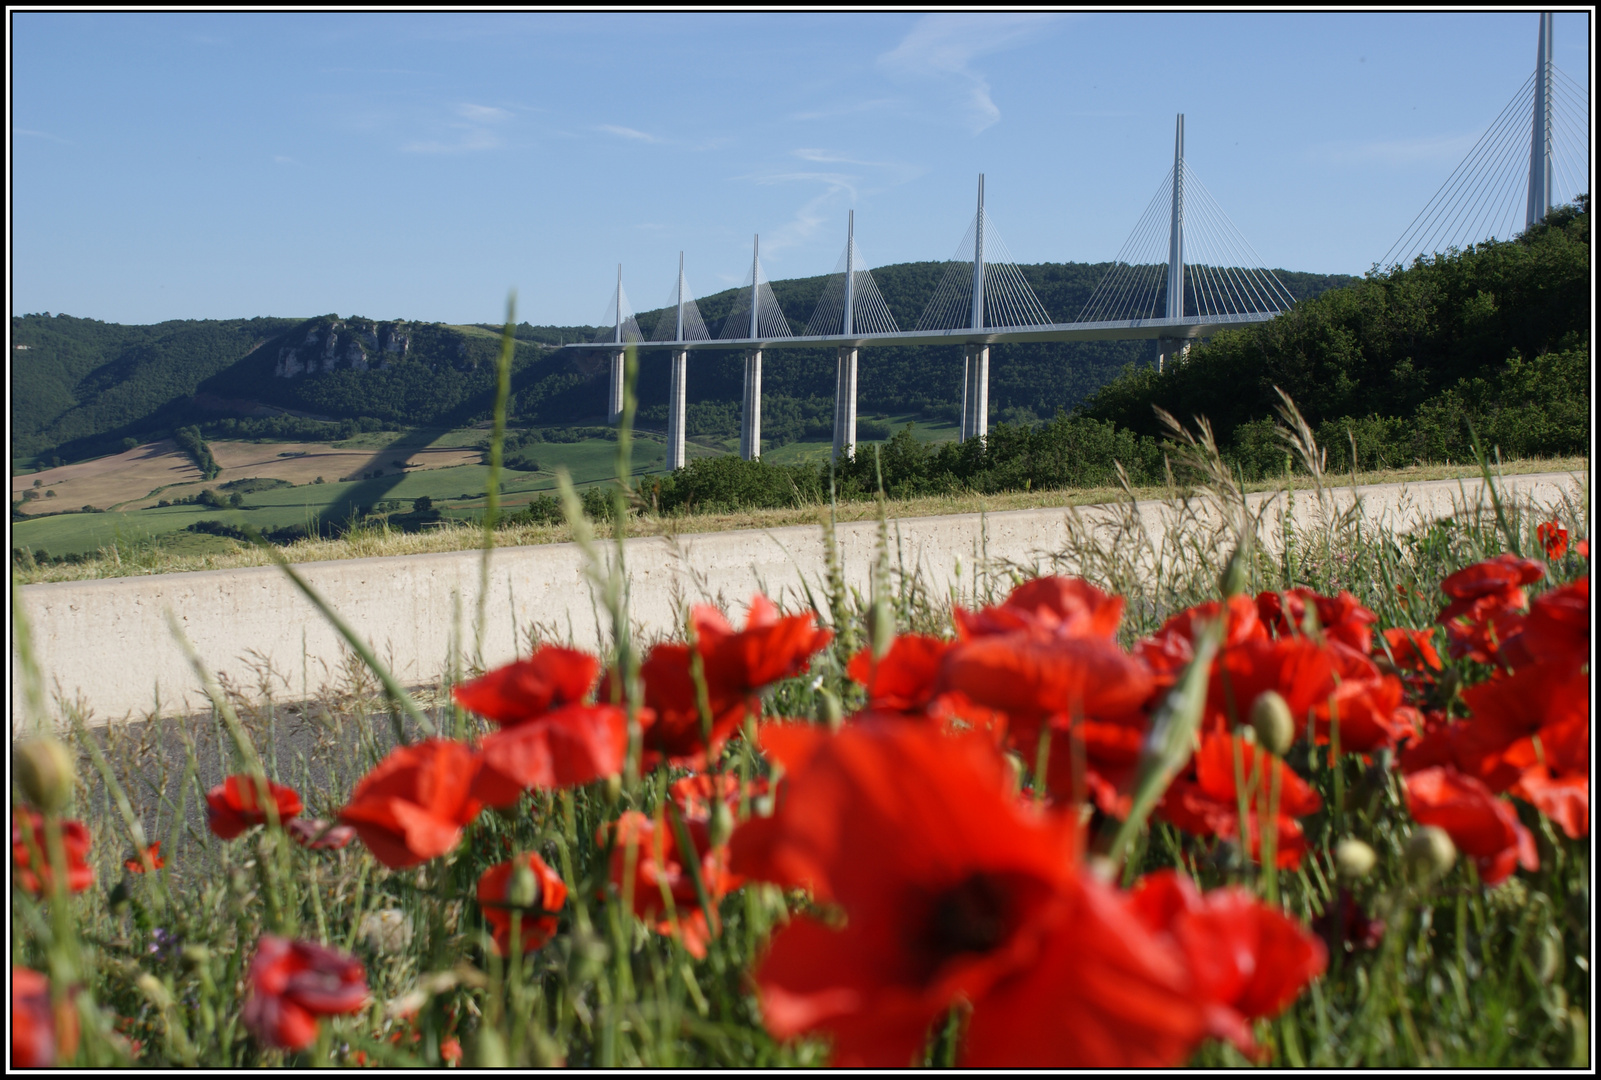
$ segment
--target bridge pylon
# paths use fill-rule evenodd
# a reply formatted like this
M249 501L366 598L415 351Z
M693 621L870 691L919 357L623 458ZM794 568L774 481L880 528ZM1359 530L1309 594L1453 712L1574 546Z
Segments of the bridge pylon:
M1182 319L1184 306L1183 217L1183 149L1184 117L1182 113L1177 116L1175 142L1175 161L1173 173L1169 255L1167 278L1165 317L1169 319ZM1163 338L1158 340L1158 371L1162 371L1167 361L1180 362L1189 352L1190 343L1187 339Z
M1548 12L1540 15L1529 175L1525 228L1529 228L1543 220L1552 206L1551 101L1554 77L1553 48L1553 14Z
M987 435L989 346L985 343L966 346L964 353L963 412L960 439L983 438ZM985 273L984 248L984 174L980 174L978 185L978 204L975 228L970 328L975 331L982 331L985 320L984 299Z
M744 373L744 394L741 419L740 450L742 459L749 461L759 458L761 435L761 374L762 350L758 347L746 353ZM748 336L754 340L760 334L760 291L761 277L759 269L759 233L753 238L752 286Z

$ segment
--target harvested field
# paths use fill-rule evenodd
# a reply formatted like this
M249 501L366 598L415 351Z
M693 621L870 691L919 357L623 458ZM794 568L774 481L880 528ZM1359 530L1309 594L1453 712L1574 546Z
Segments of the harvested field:
M313 483L319 476L332 483L376 473L387 475L479 463L481 452L472 448L450 447L341 449L327 443L264 443L240 441L220 441L209 443L222 472L214 481L204 481L191 459L170 440L162 440L111 456L12 477L12 502L39 481L41 494L54 491L56 495L27 501L22 508L25 514L44 514L91 505L104 509L130 510L151 507L160 499L174 500L197 494L201 489L249 478L277 478L296 485Z

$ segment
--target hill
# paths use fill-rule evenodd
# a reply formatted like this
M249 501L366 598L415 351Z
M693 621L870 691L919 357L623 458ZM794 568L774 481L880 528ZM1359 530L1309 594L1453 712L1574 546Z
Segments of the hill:
M1223 332L1192 351L1187 361L1163 371L1130 369L1101 389L1083 410L1084 415L1152 436L1159 433L1153 405L1185 418L1203 414L1248 471L1282 464L1282 451L1271 445L1270 431L1277 386L1292 396L1337 465L1347 467L1352 437L1365 467L1460 458L1469 454L1469 424L1485 443L1513 456L1583 453L1589 438L1590 323L1593 305L1588 197L1553 210L1544 221L1510 241L1490 241L1368 276L1347 288L1325 292L1266 324Z
M462 427L489 415L499 328L349 318L206 320L131 327L49 313L13 317L12 448L14 463L82 460L171 435L182 425L198 425L207 436L333 439L380 427ZM992 354L991 399L996 419L1030 423L1083 402L1127 365L1150 365L1155 349L1150 341L997 346ZM523 424L597 423L602 417L606 363L603 355L559 346L593 338L599 328L518 325L511 416ZM859 411L865 417L911 414L948 418L959 408L961 349L951 346L872 349L861 360ZM831 349L788 349L772 353L764 367L764 433L771 448L802 438L826 438L831 430L835 354ZM691 361L689 388L689 434L725 436L737 431L743 360L736 352L703 352ZM1060 320L1074 318L1107 268L1106 264L1065 263L1022 267L1047 311ZM898 324L913 326L946 265L927 261L880 267L872 273ZM644 350L640 370L641 425L665 429L668 374L666 350ZM771 282L795 333L803 332L828 278L821 276ZM1277 271L1294 296L1304 298L1355 279ZM715 333L733 307L738 289L701 298L700 309ZM648 333L661 312L639 315Z

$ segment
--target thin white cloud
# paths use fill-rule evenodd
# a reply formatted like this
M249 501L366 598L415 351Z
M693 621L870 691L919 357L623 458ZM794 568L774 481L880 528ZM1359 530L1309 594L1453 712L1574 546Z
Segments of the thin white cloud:
M1057 17L1048 13L1022 13L1004 14L954 13L927 15L920 19L897 47L881 55L876 63L889 75L903 80L943 84L954 97L955 110L962 122L976 134L999 121L1001 112L992 99L989 80L972 65L978 57L1013 47L1038 32Z
M497 123L511 118L512 113L507 110L495 107L478 105L470 103L463 103L457 107L458 114L470 121L477 123Z
M415 140L402 145L402 151L409 153L438 154L455 154L491 150L504 145L504 137L495 129L513 118L514 114L506 109L469 103L459 103L453 111L461 119L449 122L445 125L461 133L454 141L438 140Z
M47 132L16 127L10 129L16 134L49 140L68 145L73 145L70 141L66 139Z
M631 140L655 144L664 143L665 139L639 130L619 125L606 124L597 126L597 130Z

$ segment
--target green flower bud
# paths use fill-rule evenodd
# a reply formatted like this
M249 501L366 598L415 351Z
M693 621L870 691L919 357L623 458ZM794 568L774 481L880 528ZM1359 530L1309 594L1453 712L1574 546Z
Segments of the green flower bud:
M519 908L532 908L539 904L540 898L540 889L538 881L531 867L523 860L519 859L514 867L507 887L506 902Z
M894 611L887 599L880 597L873 601L871 609L871 645L874 658L882 658L888 651L896 635Z
M1408 871L1417 880L1422 881L1440 877L1450 870L1456 860L1456 848L1450 837L1444 830L1434 826L1422 826L1413 833L1406 847L1405 858Z
M1257 696L1251 707L1250 723L1257 736L1258 745L1278 756L1282 756L1293 743L1296 727L1287 702L1277 691L1268 690Z
M719 847L726 843L734 830L735 824L733 813L728 804L721 799L717 799L712 806L709 825L709 839L713 847Z
M1354 882L1367 877L1376 865L1377 857L1373 848L1361 840L1347 837L1338 842L1335 849L1335 863L1338 874L1344 880Z
M60 811L66 805L71 796L75 780L74 756L59 740L48 736L40 736L21 743L15 750L15 771L17 783L28 800L41 810L48 812Z
M608 806L615 806L621 798L623 790L621 775L614 774L606 778L604 789L604 796Z
M209 949L201 944L187 944L182 948L181 958L186 967L197 969L210 961L212 955Z

